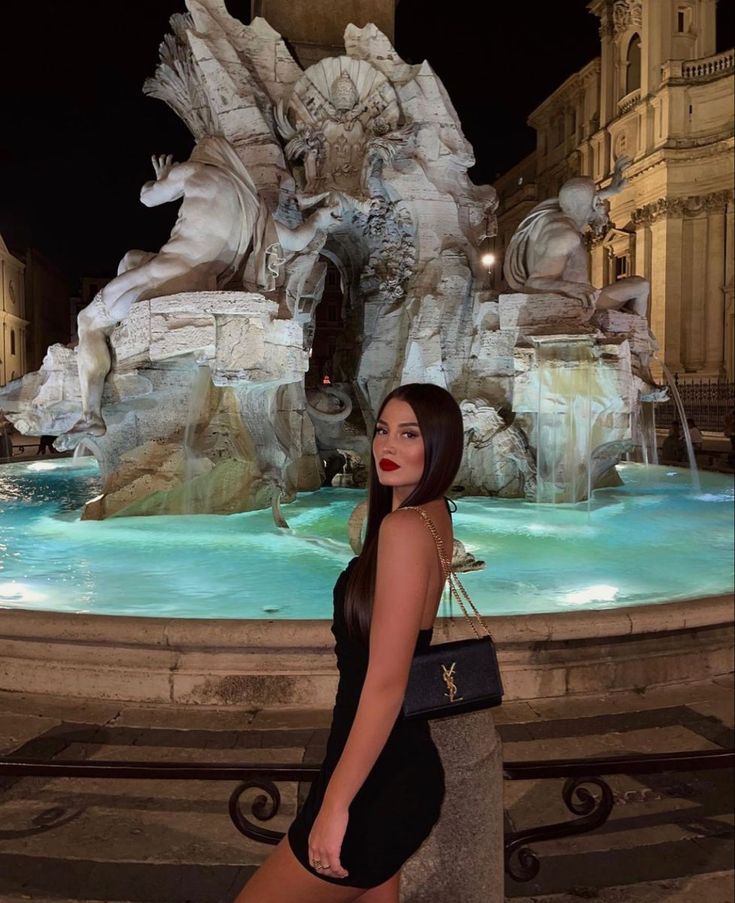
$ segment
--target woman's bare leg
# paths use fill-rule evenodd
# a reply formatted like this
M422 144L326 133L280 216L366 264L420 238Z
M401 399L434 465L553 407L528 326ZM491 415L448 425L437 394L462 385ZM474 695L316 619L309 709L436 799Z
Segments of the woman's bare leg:
M363 900L364 890L331 884L316 877L306 870L295 857L286 837L276 847L271 855L253 875L233 903L352 903L352 901ZM393 898L385 898L386 903L393 903ZM375 898L375 903L382 903L382 898Z
M364 892L358 899L357 903L399 903L400 870L392 878L380 885Z

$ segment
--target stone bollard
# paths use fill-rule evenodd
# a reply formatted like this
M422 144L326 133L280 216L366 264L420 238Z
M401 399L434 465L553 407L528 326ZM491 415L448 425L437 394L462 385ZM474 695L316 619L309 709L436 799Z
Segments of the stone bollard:
M440 819L424 845L403 867L401 885L401 903L446 903L450 901L465 903L502 903L504 897L502 745L490 709L431 722L431 732L445 768L446 792Z

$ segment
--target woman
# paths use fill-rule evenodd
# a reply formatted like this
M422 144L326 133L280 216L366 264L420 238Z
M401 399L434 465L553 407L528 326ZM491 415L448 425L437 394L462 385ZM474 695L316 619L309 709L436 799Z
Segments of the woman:
M325 761L305 803L284 839L244 888L234 903L399 903L400 866L420 847L438 819L444 792L444 773L426 721L403 721L401 710L413 654L429 646L444 580L435 542L418 511L400 509L416 504L431 518L446 549L453 544L450 510L444 496L454 480L463 452L463 430L460 410L448 391L432 384L408 384L390 393L379 410L373 442L369 484L367 530L363 551L340 576L334 589L334 632L340 677Z

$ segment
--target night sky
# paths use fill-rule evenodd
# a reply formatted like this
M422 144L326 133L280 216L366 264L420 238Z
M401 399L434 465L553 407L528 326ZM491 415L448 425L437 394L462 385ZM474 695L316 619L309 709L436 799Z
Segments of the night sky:
M142 96L141 87L158 62L158 47L173 12L184 11L183 0L126 0L125 4L98 0L27 0L3 6L4 49L0 59L0 233L16 253L33 244L67 272L73 284L80 275L112 275L123 252L134 247L155 250L164 242L175 219L175 205L149 209L139 203L140 184L153 177L150 154L172 152L179 161L189 155L193 141L187 129L162 102ZM597 19L586 10L587 0L501 3L488 0L400 0L396 16L396 49L409 62L428 59L448 89L478 159L471 175L477 183L488 183L534 148L534 133L524 123L531 110L569 76L598 54ZM226 0L230 14L249 22L249 0Z

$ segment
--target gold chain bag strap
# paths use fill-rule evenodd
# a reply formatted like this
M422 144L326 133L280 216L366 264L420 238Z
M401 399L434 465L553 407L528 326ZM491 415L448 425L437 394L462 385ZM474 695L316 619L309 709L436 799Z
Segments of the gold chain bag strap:
M451 567L445 553L443 542L433 522L426 512L420 506L408 506L407 510L414 510L419 513L434 539L443 575L449 587L450 598L455 598L475 633L475 638L433 645L414 656L403 705L403 718L439 718L460 713L497 706L502 702L503 688L493 639L479 612ZM474 618L469 615L467 606L473 611Z

